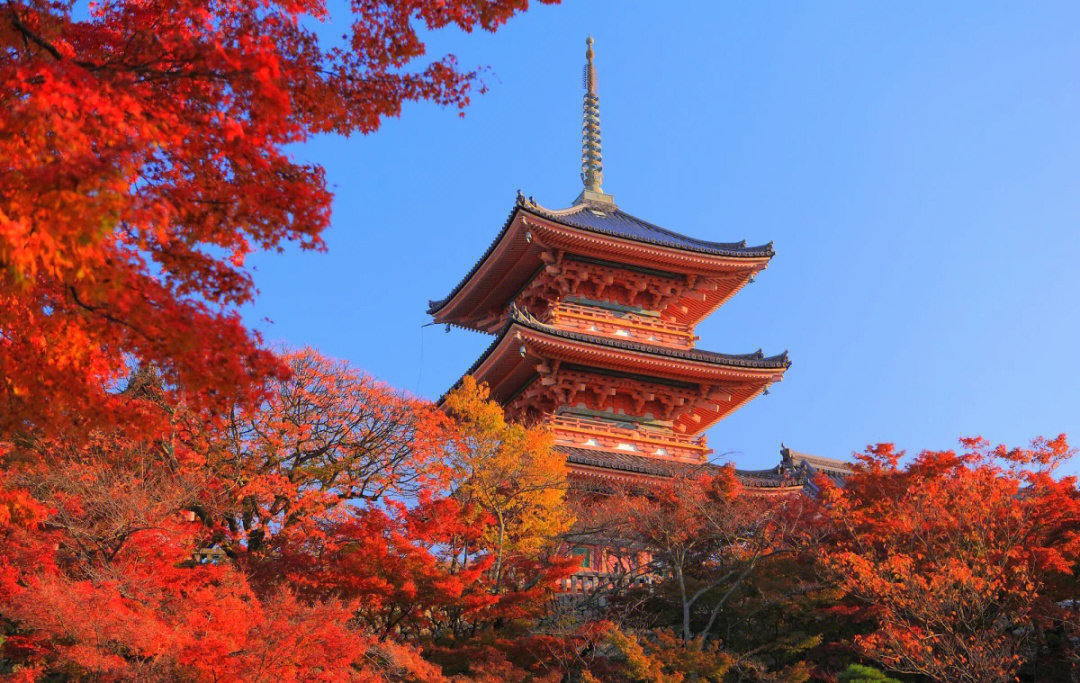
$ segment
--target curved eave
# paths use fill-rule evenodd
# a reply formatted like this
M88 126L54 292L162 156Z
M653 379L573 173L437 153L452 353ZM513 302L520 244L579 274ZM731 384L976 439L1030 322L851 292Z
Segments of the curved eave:
M842 478L849 476L854 472L853 464L849 461L799 452L782 445L781 450L782 462L788 466L809 468L815 472L821 472L831 477Z
M668 231L663 232L699 244L699 248L662 244L660 240L632 239L595 227L572 225L559 215L536 206L519 203L510 213L502 229L480 259L445 299L430 302L428 311L438 323L450 323L484 332L495 332L502 324L501 315L511 301L542 267L541 253L546 249L559 249L568 253L707 278L720 278L713 288L680 301L672 315L684 322L697 322L728 300L758 272L766 267L773 254L772 246L751 247L695 241Z
M562 446L556 446L555 450L565 456L571 475L620 480L663 480L678 476L693 476L713 473L723 466L708 462L695 463L661 459L624 453ZM757 493L778 494L801 492L806 484L784 477L773 470L770 477L758 472L751 472L735 469L734 474L741 485Z
M686 434L697 434L727 416L757 396L772 383L781 380L790 363L785 354L768 358L760 354L729 355L697 350L685 351L564 331L536 322L515 311L509 324L467 372L489 385L494 399L504 403L537 378L536 366L540 360L558 360L604 370L629 373L664 380L677 380L705 385L724 385L723 397L703 397L676 421L676 426Z
M632 215L612 206L587 202L561 210L549 210L535 203L519 199L519 203L535 214L564 225L614 237L627 238L637 242L712 255L739 257L771 257L773 253L772 243L748 247L745 240L733 243L722 243L698 239L666 229Z
M564 339L573 340L641 353L721 366L785 371L791 364L786 351L773 356L765 356L761 350L745 354L729 354L697 349L680 349L571 331L541 322L527 313L512 306L510 313L510 325L516 325Z

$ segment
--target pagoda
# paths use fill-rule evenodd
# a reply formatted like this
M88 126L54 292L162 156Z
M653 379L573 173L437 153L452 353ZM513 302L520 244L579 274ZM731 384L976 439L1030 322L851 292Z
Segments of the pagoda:
M436 322L494 335L492 343L466 373L489 385L492 398L503 405L509 418L545 422L554 434L557 449L566 455L571 480L586 485L666 477L690 469L708 466L710 452L703 432L780 381L790 365L787 355L727 354L698 349L694 327L765 270L774 254L772 243L751 247L744 242L712 242L679 234L627 213L602 188L601 134L592 38L588 39L586 53L581 193L570 207L553 211L520 194L505 223L485 253L446 298L430 303L429 313ZM737 473L745 485L775 491L800 489L806 478L789 476L799 468L782 464L772 470Z

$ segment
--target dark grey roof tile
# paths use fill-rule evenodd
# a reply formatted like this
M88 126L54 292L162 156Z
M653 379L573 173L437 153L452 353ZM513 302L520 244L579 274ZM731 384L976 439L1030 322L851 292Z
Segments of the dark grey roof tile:
M771 257L773 253L772 243L747 248L745 241L724 243L702 240L671 231L629 214L617 208L598 205L583 204L566 211L551 211L536 205L526 206L528 210L550 220L584 230L656 245L715 255L738 257Z

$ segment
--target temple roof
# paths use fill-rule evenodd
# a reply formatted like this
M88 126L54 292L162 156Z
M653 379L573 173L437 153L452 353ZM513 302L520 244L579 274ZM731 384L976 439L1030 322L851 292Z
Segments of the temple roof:
M617 452L558 445L555 450L566 455L568 463L649 475L667 477L697 473L708 473L718 466L707 462L698 464L657 458L622 452Z
M778 468L797 473L805 479L807 489L812 493L816 494L819 488L815 481L818 474L823 474L835 484L842 485L844 480L853 472L852 463L841 460L812 455L792 450L782 444L781 449L782 460Z
M679 234L633 216L612 205L587 203L560 210L547 209L519 194L517 201L502 228L479 259L445 298L429 301L428 313L433 315L445 307L469 282L489 259L520 216L532 216L572 229L644 244L714 257L766 260L774 255L772 244L747 247L745 241L726 243L706 241Z
M847 461L808 454L793 450L781 444L782 467L803 468L816 472L820 471L833 478L849 476L852 472L852 464Z
M630 351L660 355L682 360L694 361L734 367L764 369L787 369L791 364L786 352L771 356L765 356L761 350L746 354L728 354L697 349L685 350L570 331L541 322L531 315L512 305L508 322L494 340L465 374L472 374L499 344L505 335L514 324L562 338Z

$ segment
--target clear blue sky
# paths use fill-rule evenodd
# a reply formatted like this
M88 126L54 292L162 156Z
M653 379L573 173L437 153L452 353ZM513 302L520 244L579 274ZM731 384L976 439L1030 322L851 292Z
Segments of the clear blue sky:
M493 35L443 32L430 37L431 54L455 53L464 65L488 65L489 94L476 98L464 118L430 105L413 105L371 137L319 138L295 150L298 157L324 165L336 194L327 254L257 255L260 296L244 315L272 341L315 346L401 388L433 399L459 377L491 340L486 335L427 326L426 301L443 297L481 254L504 222L518 187L547 207L566 207L578 193L583 38L595 35L604 141L605 187L628 212L693 237L723 241L775 242L777 255L763 274L698 328L701 348L729 352L789 350L794 364L781 384L708 432L718 456L730 452L741 468L775 465L781 441L799 450L841 458L875 441L893 441L905 448L951 447L958 436L977 434L1014 444L1065 431L1080 445L1080 372L1075 357L1080 315L1080 5L1075 2L939 3L608 2L572 0L558 7L537 6Z

